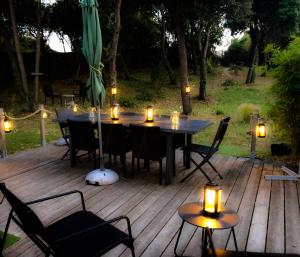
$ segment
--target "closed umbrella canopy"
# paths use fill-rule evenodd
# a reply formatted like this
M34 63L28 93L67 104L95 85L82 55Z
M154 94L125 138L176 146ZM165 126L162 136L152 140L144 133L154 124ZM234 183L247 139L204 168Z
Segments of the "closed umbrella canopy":
M98 13L98 0L81 0L82 13L83 25L83 44L82 51L89 65L90 75L86 85L87 94L91 102L92 106L96 106L103 103L105 95L105 89L102 82L102 72L103 64L101 63L102 53L102 38L100 25Z

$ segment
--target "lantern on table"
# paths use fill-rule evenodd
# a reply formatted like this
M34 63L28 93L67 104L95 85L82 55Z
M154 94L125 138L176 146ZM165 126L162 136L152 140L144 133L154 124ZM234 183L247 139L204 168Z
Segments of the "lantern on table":
M204 193L203 210L205 215L212 216L217 216L221 211L221 197L222 191L221 187L217 184L213 183L209 183L204 186Z
M119 118L119 104L112 104L111 107L111 119L114 120L118 120Z
M152 122L154 121L154 117L153 108L152 106L148 106L147 105L145 114L146 118L146 122Z

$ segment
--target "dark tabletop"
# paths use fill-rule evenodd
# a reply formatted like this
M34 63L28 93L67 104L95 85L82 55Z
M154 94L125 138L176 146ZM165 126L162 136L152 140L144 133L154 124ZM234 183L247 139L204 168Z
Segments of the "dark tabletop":
M156 126L160 127L161 131L169 133L175 133L194 134L200 131L213 123L207 120L198 120L180 119L178 125L173 125L169 118L155 117L154 122L149 123L145 122L145 118L143 114L129 115L120 115L119 120L115 121L111 120L110 116L106 114L101 114L101 123L118 124L122 124L125 126L129 126L129 124L133 124L145 126ZM71 118L72 120L87 121L91 120L88 113L77 115Z
M222 209L220 214L216 217L209 217L204 215L202 207L202 204L195 202L194 203L190 203L183 205L178 209L178 213L181 218L192 225L199 227L205 228L207 227L213 229L226 229L231 228L238 224L239 220L238 215L232 210L224 208Z

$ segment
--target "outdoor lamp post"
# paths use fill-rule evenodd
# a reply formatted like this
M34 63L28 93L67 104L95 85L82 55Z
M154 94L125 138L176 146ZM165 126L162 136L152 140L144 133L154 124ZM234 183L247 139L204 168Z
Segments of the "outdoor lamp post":
M256 136L260 138L265 138L266 136L266 127L264 122L263 121L259 121L257 125L256 126Z
M221 198L222 190L220 186L214 183L209 183L204 186L204 197L203 208L204 214L208 215L209 216L216 216L220 213L221 209Z
M154 120L153 107L151 106L147 106L146 109L146 122L153 122Z
M188 95L191 93L191 87L188 83L185 87L185 94Z
M111 107L111 119L114 120L118 120L119 118L119 104L112 104Z
M7 118L5 118L4 121L4 131L7 133L11 132L13 127L12 121Z

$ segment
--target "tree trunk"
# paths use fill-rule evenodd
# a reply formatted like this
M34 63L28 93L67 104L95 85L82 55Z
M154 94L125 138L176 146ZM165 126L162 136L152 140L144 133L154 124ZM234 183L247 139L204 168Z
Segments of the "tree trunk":
M189 95L186 95L185 91L185 87L188 83L189 85L188 78L188 68L187 55L185 39L183 27L183 20L180 3L182 3L178 0L176 2L176 12L175 23L175 27L178 43L179 65L180 63L180 81L181 93L183 109L183 113L186 114L190 114L192 110L191 105L190 99Z
M249 66L246 81L245 83L247 84L254 83L256 75L255 74L255 67L257 60L257 56L259 37L259 29L256 27L252 27L251 25L250 29L251 45L250 53L249 64Z
M196 42L195 37L196 30L194 25L193 22L190 23L191 27L190 39L191 49L192 64L193 74L196 75L197 75L198 70L197 66L198 62L197 61L197 57L196 50L197 46Z
M129 80L131 79L130 76L127 66L127 64L126 64L122 49L122 47L120 47L120 59L124 74L124 78L125 80Z
M121 17L120 15L122 0L115 0L115 15L114 30L112 42L110 57L110 82L111 86L116 86L117 84L117 70L116 66L117 56L118 44L120 31L121 25Z
M34 99L36 104L38 104L39 100L39 81L40 65L40 61L41 49L40 45L41 37L41 23L40 4L40 0L38 0L37 3L37 29L36 44L35 63L35 95Z
M28 90L28 86L26 72L23 60L23 56L22 56L20 44L18 34L16 22L16 18L15 13L13 0L8 0L9 4L10 14L11 18L13 35L16 52L18 63L19 68L21 77L22 85L23 92L25 100L28 104L31 108L32 107L32 103L30 102Z
M169 62L167 54L166 45L166 18L164 14L163 15L163 10L160 12L162 13L161 24L161 55L164 66L166 68L169 78L171 84L176 85L177 81L176 76Z
M200 77L199 92L198 99L201 100L205 100L206 96L207 73L207 53L209 44L210 34L210 28L209 28L206 30L204 42L202 42L202 40L201 31L200 31L198 39L199 50L200 54Z

